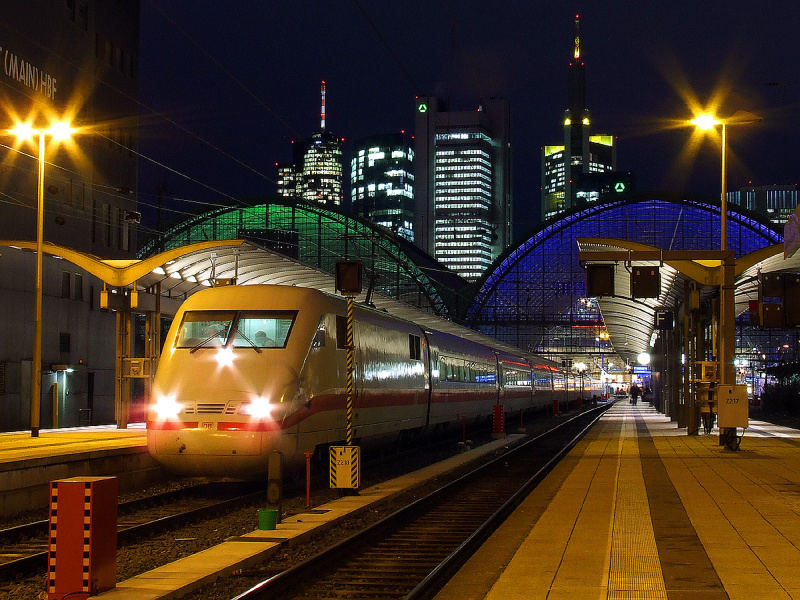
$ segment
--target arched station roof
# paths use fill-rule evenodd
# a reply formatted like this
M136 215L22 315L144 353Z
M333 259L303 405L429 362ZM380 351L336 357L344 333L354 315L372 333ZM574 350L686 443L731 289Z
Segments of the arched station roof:
M256 206L218 209L195 216L173 227L141 248L139 256L143 258L162 251L202 241L244 239L274 254L292 259L298 263L332 275L338 260L363 260L366 288L374 277L374 291L403 301L438 315L448 316L459 302L458 295L467 284L463 279L445 270L430 257L405 240L365 220L331 208L288 199L276 199ZM255 260L248 265L247 278L255 282L268 276L271 262L266 260L262 266ZM292 273L288 271L284 283L292 284ZM298 269L296 277L302 277L304 269Z
M465 316L468 325L488 334L531 351L552 355L599 351L596 335L606 325L596 300L586 297L585 274L579 260L578 238L614 238L667 250L709 250L717 248L720 235L720 206L706 199L661 193L641 193L624 199L577 209L532 231L519 246L506 252L478 284L479 289ZM748 211L729 205L728 228L728 247L739 256L782 242L782 235L769 224ZM648 340L653 321L641 322L646 318L635 310L622 309L618 323L623 323L612 343L618 352L627 344L631 351L641 343L641 330L646 329Z

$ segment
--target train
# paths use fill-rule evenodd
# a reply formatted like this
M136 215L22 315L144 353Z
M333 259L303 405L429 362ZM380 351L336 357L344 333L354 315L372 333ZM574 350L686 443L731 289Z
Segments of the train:
M347 318L346 299L310 288L266 284L207 288L190 296L179 309L166 336L147 408L148 451L167 471L186 476L246 479L263 476L271 452L280 451L287 466L304 464L307 451L326 458L328 447L346 439ZM354 443L372 445L408 442L421 435L490 419L496 404L501 404L506 413L551 406L568 392L565 374L554 361L473 341L450 332L432 329L364 304L355 304L353 311L353 409L351 425Z

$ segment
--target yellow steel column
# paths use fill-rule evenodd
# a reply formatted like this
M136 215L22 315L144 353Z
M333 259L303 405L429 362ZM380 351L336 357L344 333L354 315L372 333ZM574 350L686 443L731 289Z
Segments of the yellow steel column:
M126 358L130 357L131 335L131 310L126 308L116 312L116 359L115 364L116 384L115 412L117 427L121 429L127 428L129 418L130 402L130 382L124 370Z

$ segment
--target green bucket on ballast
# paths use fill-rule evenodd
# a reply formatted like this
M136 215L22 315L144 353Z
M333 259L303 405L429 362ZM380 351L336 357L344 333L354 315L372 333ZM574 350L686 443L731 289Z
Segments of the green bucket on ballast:
M275 509L258 509L258 530L275 530L278 516L278 511Z

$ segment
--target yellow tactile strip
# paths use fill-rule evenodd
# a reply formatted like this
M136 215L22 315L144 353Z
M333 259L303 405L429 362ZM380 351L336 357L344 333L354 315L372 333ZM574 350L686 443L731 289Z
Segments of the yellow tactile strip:
M650 516L650 512L641 465L634 416L626 415L622 424L621 440L622 452L617 483L608 589L609 600L636 599L667 599L657 548Z
M581 456L533 527L514 557L484 597L491 600L507 600L527 598L567 599L584 598L666 598L653 534L639 460L633 409L619 406L604 418L590 435L572 451L569 458ZM442 599L456 597L439 594ZM527 501L519 509L525 509Z
M800 455L796 446L777 438L763 438L745 437L739 452L733 453L718 445L716 436L654 438L658 452L692 523L729 597L736 600L800 598Z

